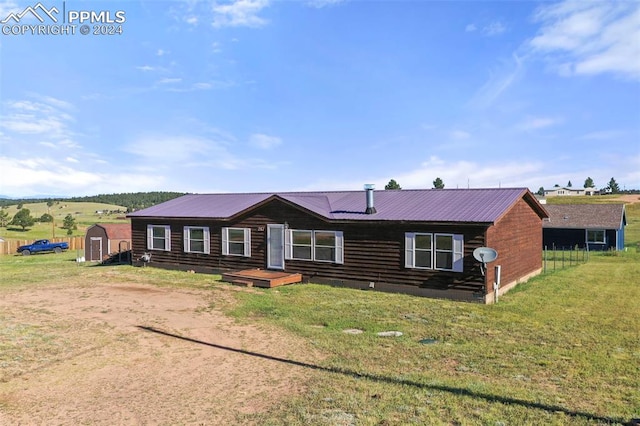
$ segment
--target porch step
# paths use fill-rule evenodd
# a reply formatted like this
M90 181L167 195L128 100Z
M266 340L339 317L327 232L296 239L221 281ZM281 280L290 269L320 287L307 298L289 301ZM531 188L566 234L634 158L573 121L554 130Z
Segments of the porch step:
M236 285L246 287L253 287L254 283L252 281L246 280L235 279L231 281L230 282L230 283Z
M228 282L233 284L266 288L270 288L278 286L301 282L303 278L301 274L295 273L288 273L277 271L271 271L259 269L254 269L250 270L238 271L224 273L222 276L222 281Z

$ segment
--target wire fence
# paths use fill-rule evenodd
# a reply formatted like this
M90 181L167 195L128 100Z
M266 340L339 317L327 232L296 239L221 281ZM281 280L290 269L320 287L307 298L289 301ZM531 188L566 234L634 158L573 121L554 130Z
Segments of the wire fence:
M552 246L551 248L545 246L543 252L543 273L551 272L580 264L583 264L589 261L589 251L587 248L569 247L570 248Z

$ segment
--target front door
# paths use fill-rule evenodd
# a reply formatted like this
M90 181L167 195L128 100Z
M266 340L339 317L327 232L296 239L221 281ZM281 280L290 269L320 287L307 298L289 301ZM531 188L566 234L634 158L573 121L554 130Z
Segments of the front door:
M89 261L102 261L102 238L96 237L90 237L90 248Z
M285 264L284 248L285 242L285 226L280 224L269 224L267 227L267 267L270 269L275 269L284 270Z

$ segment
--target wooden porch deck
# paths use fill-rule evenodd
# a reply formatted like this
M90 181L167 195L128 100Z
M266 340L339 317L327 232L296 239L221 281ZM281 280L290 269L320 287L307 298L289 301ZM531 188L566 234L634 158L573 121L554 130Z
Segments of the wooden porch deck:
M222 281L228 282L233 284L252 287L270 288L290 284L302 282L302 275L297 273L290 273L257 269L249 269L251 270L236 271L224 273L222 275Z

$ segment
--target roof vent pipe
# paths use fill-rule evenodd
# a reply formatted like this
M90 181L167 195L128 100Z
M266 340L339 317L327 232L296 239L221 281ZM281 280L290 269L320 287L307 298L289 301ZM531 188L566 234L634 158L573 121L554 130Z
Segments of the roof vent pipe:
M374 194L375 185L373 184L366 184L365 183L364 188L366 192L366 208L365 213L368 214L375 214L376 210L374 206L374 197L373 192Z

